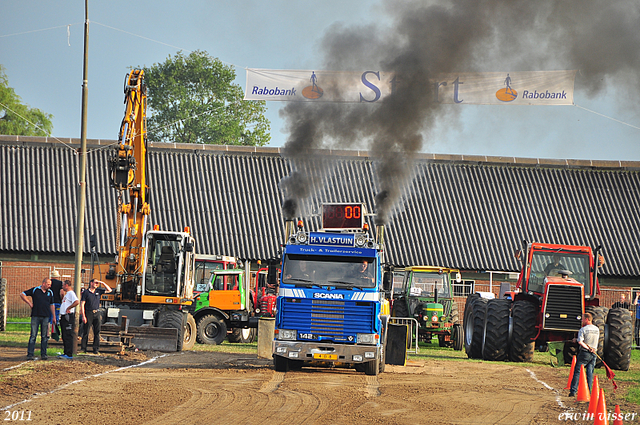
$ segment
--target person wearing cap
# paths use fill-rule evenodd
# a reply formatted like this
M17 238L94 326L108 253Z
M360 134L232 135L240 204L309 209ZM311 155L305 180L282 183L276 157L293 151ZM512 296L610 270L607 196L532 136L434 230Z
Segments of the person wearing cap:
M40 328L41 338L41 360L47 360L47 348L49 336L48 330L50 316L55 325L56 321L53 303L53 294L50 289L51 285L51 278L44 278L40 286L34 287L20 294L21 299L31 308L31 323L30 336L27 351L27 360L33 360L38 328Z
M99 354L100 334L101 320L99 312L101 295L105 293L110 293L112 290L106 283L92 278L89 284L89 288L85 289L82 293L80 301L80 311L82 322L85 326L81 342L81 351L86 353L88 341L89 329L93 327L93 354ZM99 288L100 285L104 285L105 288Z
M73 286L70 280L66 280L63 282L62 291L64 293L60 309L61 313L60 320L64 350L64 354L59 356L60 358L69 359L73 359L73 349L75 341L75 334L74 330L75 322L75 307L79 305L80 302L74 291L72 290Z
M54 269L51 273L51 290L53 294L56 319L57 323L59 323L60 315L60 308L62 300L62 288L63 282L59 278L61 277L58 270ZM52 320L50 317L50 323Z

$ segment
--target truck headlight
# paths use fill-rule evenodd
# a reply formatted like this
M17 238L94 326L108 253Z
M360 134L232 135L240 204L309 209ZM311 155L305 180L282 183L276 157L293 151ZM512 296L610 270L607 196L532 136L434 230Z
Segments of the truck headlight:
M294 351L290 351L289 354L288 352L289 358L299 358L299 353Z
M375 345L376 343L376 339L377 335L375 334L357 334L357 343L362 344Z
M294 330L292 330L280 329L278 333L278 339L281 340L296 340L297 338L297 332Z

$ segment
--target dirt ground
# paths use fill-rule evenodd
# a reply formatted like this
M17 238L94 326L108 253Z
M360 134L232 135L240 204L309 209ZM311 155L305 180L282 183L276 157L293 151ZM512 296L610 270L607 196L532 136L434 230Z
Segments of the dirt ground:
M199 352L171 353L138 352L125 355L78 356L75 360L25 361L24 349L0 348L0 419L10 422L28 417L36 424L75 424L152 423L156 425L182 423L255 424L554 424L574 422L558 418L563 412L585 412L587 407L566 397L565 387L568 372L541 366L527 367L505 363L432 360L426 362L409 362L407 366L387 366L386 372L376 377L363 375L351 369L330 369L310 368L284 373L274 371L270 360L251 355Z

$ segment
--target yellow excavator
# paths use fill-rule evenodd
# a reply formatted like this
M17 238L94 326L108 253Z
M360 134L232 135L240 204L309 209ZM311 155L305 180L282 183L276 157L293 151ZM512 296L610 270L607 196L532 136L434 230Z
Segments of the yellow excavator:
M195 241L187 227L181 232L160 230L159 226L150 224L149 188L147 184L146 93L143 70L135 69L127 74L124 87L126 107L118 138L118 142L109 160L110 184L118 193L117 253L114 263L101 264L93 268L93 277L107 282L115 291L101 296L102 305L106 311L105 329L115 328L134 337L130 340L136 348L163 351L179 351L193 348L196 335L196 323L187 308L193 303L193 288L195 265Z

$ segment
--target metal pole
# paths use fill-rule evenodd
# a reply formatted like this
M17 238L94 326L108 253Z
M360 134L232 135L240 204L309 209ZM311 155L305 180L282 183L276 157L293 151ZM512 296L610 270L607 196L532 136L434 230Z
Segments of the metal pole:
M88 62L88 44L89 30L88 7L88 0L85 0L84 52L83 65L82 101L81 136L79 183L78 212L76 231L77 235L75 261L74 290L77 296L80 297L84 240L84 221L86 202L86 166L87 154L86 150L87 140L87 128L88 82L87 78ZM74 327L77 333L80 315L78 307L75 317L76 322ZM77 353L77 338L74 337L74 354Z

